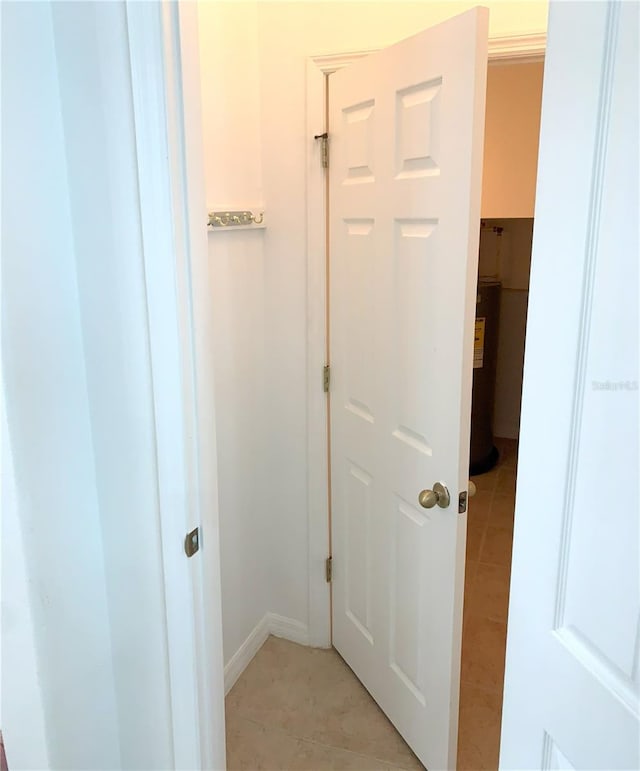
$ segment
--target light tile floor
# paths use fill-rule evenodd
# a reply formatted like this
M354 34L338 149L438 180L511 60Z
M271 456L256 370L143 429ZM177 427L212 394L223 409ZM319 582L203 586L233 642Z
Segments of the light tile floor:
M469 503L461 678L460 711L458 753L458 771L480 771L498 769L498 763L507 618L515 496L517 442L510 440L495 439L501 456L499 462L491 472L473 478L477 486L476 496Z
M227 769L266 769L273 770L305 769L316 771L323 769L376 769L423 769L412 752L349 668L335 651L308 648L270 637L228 695L226 702L227 732Z
M292 771L422 769L420 763L346 664L335 651L308 648L270 637L226 698L227 740L227 763L229 771ZM474 479L479 489L469 508L462 664L458 770L465 771L497 770L514 502L516 443L496 440L501 451L501 461L493 471Z

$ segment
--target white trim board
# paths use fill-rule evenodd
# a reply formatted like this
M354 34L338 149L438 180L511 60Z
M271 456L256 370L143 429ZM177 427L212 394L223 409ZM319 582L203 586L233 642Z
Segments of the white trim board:
M224 668L224 676L225 696L229 692L270 635L303 645L309 645L308 629L303 623L277 614L267 612L254 628Z
M164 21L157 7L129 2L126 6L135 125L140 214L143 245L155 429L160 533L165 585L165 602L174 758L177 767L188 767L201 762L198 731L197 684L193 669L184 659L195 655L196 644L193 626L194 606L194 586L186 560L175 546L190 528L189 476L192 470L186 461L189 456L188 433L184 420L185 408L191 395L182 382L185 347L180 332L182 308L175 284L175 264L186 258L173 223L181 218L179 210L185 195L166 160L173 150L166 111L167 85L166 71L173 63L173 52L166 49ZM151 79L148 72L153 68L159 74Z
M175 768L222 768L225 764L221 599L219 568L218 515L211 333L207 242L203 225L206 220L201 129L197 15L191 4L148 4L129 1L126 6L134 111L150 350L151 354L161 536L163 558ZM189 561L181 548L185 534L195 526L201 527L201 552Z
M321 145L313 138L326 130L325 100L326 76L312 60L307 62L307 94L312 96L307 101L306 131L307 136L306 174L307 194L307 465L308 557L308 598L309 644L318 647L331 647L330 612L330 586L325 579L325 561L330 552L329 520L327 398L322 386L322 370L326 360L326 219L325 172L321 165Z
M309 57L307 61L306 96L306 133L307 255L307 433L308 551L309 645L328 648L331 644L330 589L325 579L324 561L330 553L328 478L328 446L327 399L322 389L321 370L326 362L326 225L325 172L320 165L320 145L313 137L327 130L325 108L328 75L380 49L370 49ZM489 64L499 65L543 60L546 47L546 31L489 38Z
M269 635L269 614L267 613L253 629L229 661L224 668L224 680L225 696L229 692L251 661L255 656L266 641Z

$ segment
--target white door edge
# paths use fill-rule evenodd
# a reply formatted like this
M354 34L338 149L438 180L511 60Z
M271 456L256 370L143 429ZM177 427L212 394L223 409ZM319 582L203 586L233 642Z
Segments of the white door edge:
M329 647L331 642L330 591L325 579L324 562L330 550L329 528L327 398L322 388L322 368L325 363L327 317L326 312L327 289L326 274L326 226L325 173L321 165L320 147L314 136L326 130L325 105L328 75L380 49L361 50L314 56L307 58L306 91L306 115L307 149L306 155L307 245L307 488L308 514L308 548L309 646ZM546 31L537 31L532 33L489 37L489 62L497 64L518 63L543 60L546 47Z
M135 117L141 217L145 250L145 271L159 486L160 520L165 586L165 599L172 709L175 768L225 768L224 697L215 435L208 290L209 286L201 120L197 15L195 7L184 3L163 6L127 2L127 17ZM181 544L188 529L198 526L201 531L201 551L188 561Z

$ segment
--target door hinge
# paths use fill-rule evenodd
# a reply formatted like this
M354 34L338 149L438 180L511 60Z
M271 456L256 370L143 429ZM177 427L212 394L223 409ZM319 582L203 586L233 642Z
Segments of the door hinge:
M332 581L332 558L331 556L326 559L325 566L325 572L326 582L329 583Z
M330 380L331 378L330 365L325 365L323 369L323 392L328 393L330 389Z
M329 164L329 136L327 132L313 136L315 140L321 140L321 163L323 168L328 168Z

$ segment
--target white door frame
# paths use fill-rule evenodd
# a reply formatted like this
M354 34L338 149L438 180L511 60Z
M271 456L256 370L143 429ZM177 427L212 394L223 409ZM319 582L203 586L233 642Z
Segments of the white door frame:
M311 57L307 61L307 104L306 125L307 147L306 160L307 174L307 438L308 544L309 566L308 596L309 600L309 645L328 648L331 644L331 606L330 589L325 578L325 561L330 552L329 513L328 417L327 398L322 387L322 369L327 362L327 267L326 263L327 217L325 186L326 176L321 164L321 145L313 137L327 131L325 104L327 93L327 78L329 74L377 50L372 49ZM489 38L489 63L523 63L543 60L546 46L546 32L527 34Z
M156 442L161 537L165 583L165 598L175 769L225 768L224 695L215 426L208 260L200 103L200 71L196 6L189 3L139 3L128 1L127 14L142 228ZM198 525L201 535L200 552L188 560L183 550L184 534Z
M176 767L225 768L221 603L213 373L203 165L197 18L195 6L185 3L159 6L127 2L127 8L140 183L147 294L159 476L160 523L166 581L167 623ZM323 573L329 546L328 511L327 401L322 388L322 367L325 362L326 332L326 210L319 144L311 137L324 131L326 75L371 51L310 58L307 68L307 269L307 366L309 578L309 645L330 646L330 592ZM538 34L490 40L490 59L539 59L544 52L545 34ZM187 561L181 545L187 527L197 525L202 531L201 555ZM185 595L192 598L193 627L185 629L179 622ZM195 766L189 765L195 729L199 755ZM195 652L194 660L184 660L185 638ZM163 150L170 161L169 167L157 162ZM176 486L185 495L176 509ZM195 685L192 689L177 686L185 680ZM195 713L197 726L188 723Z

